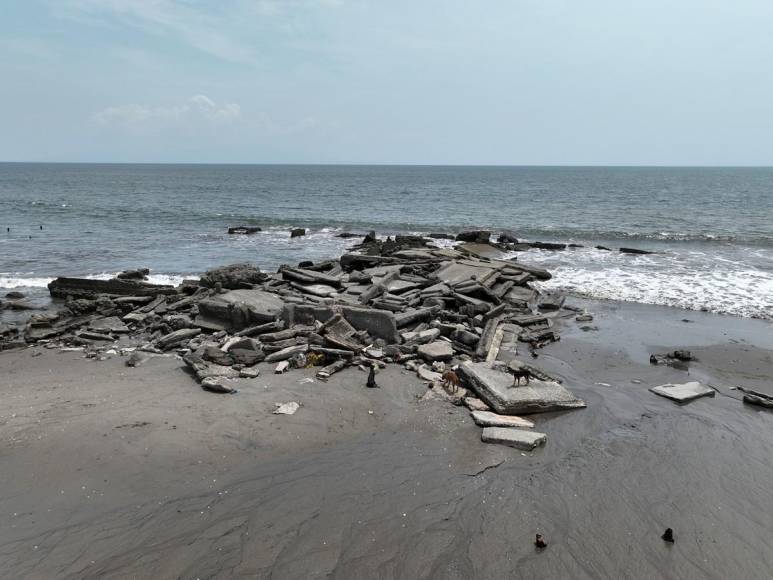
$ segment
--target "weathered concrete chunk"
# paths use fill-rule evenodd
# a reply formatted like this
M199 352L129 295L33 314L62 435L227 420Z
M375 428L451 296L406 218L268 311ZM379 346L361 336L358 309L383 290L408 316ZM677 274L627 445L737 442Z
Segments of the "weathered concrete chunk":
M235 388L229 384L228 385L227 379L211 377L207 377L202 380L200 384L203 389L211 392L225 394L233 394L237 392Z
M112 316L94 320L89 323L89 329L95 332L108 333L124 334L129 332L129 328L117 317Z
M174 294L178 291L170 286L155 285L140 281L115 279L109 280L99 280L76 278L61 277L54 280L47 286L52 297L65 298L69 296L76 298L83 298L92 299L101 294L132 296L139 296L157 294Z
M380 338L384 340L389 344L394 344L399 343L399 337L393 313L389 311L383 310L345 306L341 306L341 312L348 323L358 330L366 330L373 338Z
M476 397L465 397L463 403L472 411L490 411L490 407L481 400Z
M481 441L488 443L494 443L506 445L523 450L532 450L540 445L544 445L547 438L545 434L531 431L505 427L485 427L482 432Z
M439 340L428 344L422 345L418 347L418 355L428 362L443 361L447 361L454 357L454 351L451 343L444 340Z
M703 385L697 381L693 381L682 384L665 384L648 389L655 394L671 399L679 403L686 403L701 397L706 396L712 397L715 396L715 391L709 387Z
M485 427L504 427L527 428L534 428L534 423L526 419L517 416L507 415L501 415L491 412L483 410L473 410L471 414L476 424Z
M303 344L301 345L297 345L291 346L270 354L265 358L265 362L269 363L287 360L300 353L306 353L308 350L308 344Z
M467 386L473 389L482 400L498 413L508 415L525 414L582 408L586 406L582 400L578 399L567 389L558 383L538 380L531 380L528 386L514 387L514 379L512 375L494 369L487 363L470 363L459 366L457 373Z
M218 283L222 288L235 289L252 288L253 285L263 282L267 278L267 274L261 272L257 267L252 264L241 263L224 266L206 271L200 280L200 285L208 287L215 287Z
M168 334L156 340L155 344L158 348L165 349L173 346L185 340L191 339L201 333L201 328L184 328L186 329L181 329Z
M474 242L481 243L490 241L491 231L478 230L469 231L461 232L456 235L456 241L470 242Z
M238 330L251 326L274 322L282 312L284 302L278 295L260 290L249 289L251 290L235 290L202 300L199 304L199 318L206 322L211 322L222 325L228 330Z

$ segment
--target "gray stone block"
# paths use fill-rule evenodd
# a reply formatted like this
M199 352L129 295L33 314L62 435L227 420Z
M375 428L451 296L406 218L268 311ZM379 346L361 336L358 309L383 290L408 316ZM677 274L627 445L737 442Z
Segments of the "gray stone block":
M586 406L582 400L576 398L568 389L557 383L533 379L528 386L514 386L513 375L495 370L487 363L469 363L459 366L457 373L466 385L497 413L505 415L525 414L582 408Z
M393 312L382 310L345 306L341 306L341 312L345 319L357 330L366 330L373 338L382 338L389 344L396 344L400 342L400 338L397 329Z
M538 446L546 444L546 434L530 431L504 427L485 427L482 432L481 441L488 443L494 443L506 445L524 450L532 450Z
M667 384L654 387L649 389L653 393L670 399L680 403L686 403L704 396L715 397L715 391L709 387L705 386L698 382L695 381L682 384Z

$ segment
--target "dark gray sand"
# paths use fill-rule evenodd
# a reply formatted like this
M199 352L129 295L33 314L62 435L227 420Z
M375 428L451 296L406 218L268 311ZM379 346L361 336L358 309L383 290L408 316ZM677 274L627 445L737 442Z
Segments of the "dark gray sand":
M141 368L126 368L120 356L101 362L38 348L0 354L0 575L4 578L407 578L634 578L767 579L773 575L773 413L743 404L734 384L773 393L773 327L768 323L655 307L587 302L599 331L582 331L574 320L566 320L561 341L542 350L536 364L561 375L569 387L589 404L586 410L530 416L548 436L547 446L531 453L483 443L466 410L437 401L417 402L425 387L411 374L394 365L376 376L381 389L364 389L366 374L351 368L321 383L308 370L273 376L265 364L260 378L242 381L237 396L204 393L173 357L156 357ZM701 379L718 389L718 395L681 406L647 391L651 385ZM649 353L689 347L699 359L686 370L648 364ZM274 403L301 402L295 416L273 415ZM542 533L549 545L540 552L533 547L535 533ZM676 544L667 544L659 537L668 526L674 529Z

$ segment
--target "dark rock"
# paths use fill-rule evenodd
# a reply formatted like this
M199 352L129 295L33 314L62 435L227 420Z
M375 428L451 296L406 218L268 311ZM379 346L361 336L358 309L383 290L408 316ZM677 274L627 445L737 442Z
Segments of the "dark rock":
M261 350L257 350L238 348L233 348L228 351L235 363L244 365L251 366L263 361L266 357L266 354Z
M228 234L233 234L248 235L256 233L261 231L261 227L251 226L239 226L235 227L228 227Z
M374 230L371 230L364 238L362 243L364 244L368 244L376 242L377 240L376 234Z
M214 288L218 283L223 288L234 290L252 288L254 284L258 284L265 281L268 277L267 274L263 273L255 266L251 264L241 263L226 266L209 270L201 277L200 284L205 287Z
M599 250L610 251L612 251L611 248L605 247L607 246L598 245L594 247Z
M25 298L25 295L21 292L16 291L12 291L5 294L5 297L10 300L19 300Z
M434 239L440 239L455 240L455 236L453 234L443 233L430 233L427 237Z
M561 294L557 293L544 295L539 302L539 310L559 310L563 305L565 301L565 296Z
M41 308L20 300L14 300L10 301L6 301L5 303L0 304L0 309L3 309L17 311L40 310Z
M338 234L335 237L346 239L361 237L362 237L362 235L349 232L342 232Z
M291 230L290 235L291 238L299 237L307 235L306 234L306 230L303 228L295 228Z
M675 541L672 528L667 528L661 537L664 541L671 543L674 543Z
M479 243L487 243L490 241L491 233L490 231L480 230L474 230L472 231L467 231L459 233L456 237L456 241Z
M126 366L131 367L137 367L141 366L147 362L150 358L150 356L141 352L135 351L129 357L126 361Z
M150 272L149 268L142 268L134 270L127 270L120 273L116 275L116 279L131 280L143 280L147 277Z
M655 252L650 251L631 248L626 248L622 247L618 250L622 253L642 255L652 254Z
M201 333L201 328L187 328L183 329L177 330L159 338L155 342L155 346L163 350L168 349L194 337Z
M566 250L567 245L562 243L542 242L533 242L529 244L532 248L551 250Z
M314 266L314 263L311 261L303 261L298 263L298 268L309 268Z
M234 359L230 354L223 352L220 348L215 345L209 345L205 347L201 356L204 360L223 366L230 366L234 364Z
M518 244L519 241L514 232L510 231L503 231L498 237L497 241L500 243L509 243Z
M111 280L99 280L76 278L60 277L51 282L48 286L51 297L66 298L70 296L77 298L93 299L102 294L124 296L144 296L156 294L177 294L176 289L170 286L152 284L140 281L115 279Z

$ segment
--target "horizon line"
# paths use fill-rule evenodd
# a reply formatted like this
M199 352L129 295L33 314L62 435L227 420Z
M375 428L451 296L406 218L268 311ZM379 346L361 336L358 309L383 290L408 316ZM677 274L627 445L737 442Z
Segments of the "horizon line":
M22 164L27 165L145 165L172 166L291 166L338 167L345 166L354 167L358 166L367 167L379 166L384 167L477 167L520 168L699 168L710 169L757 168L762 169L773 168L773 164L769 165L747 164L713 164L709 165L693 164L651 164L629 163L574 163L570 162L556 163L527 163L523 164L487 163L429 163L407 162L175 162L153 161L8 161L0 160L0 165Z

